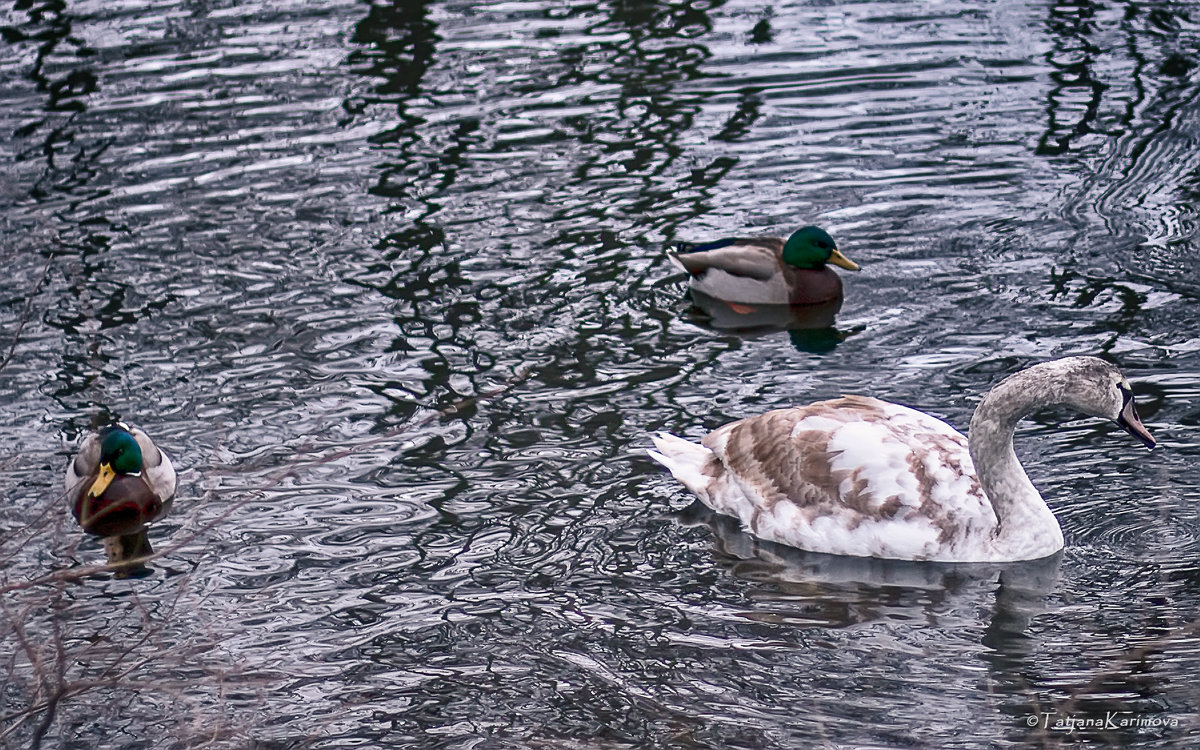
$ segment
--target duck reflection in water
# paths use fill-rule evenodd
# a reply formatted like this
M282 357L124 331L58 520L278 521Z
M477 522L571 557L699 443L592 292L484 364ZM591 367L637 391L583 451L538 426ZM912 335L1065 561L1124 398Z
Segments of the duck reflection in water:
M817 354L827 353L848 338L865 330L861 325L845 329L834 327L835 317L842 304L841 298L824 303L809 305L757 305L748 311L735 309L733 305L692 289L690 295L695 308L691 316L694 322L719 330L735 331L746 338L786 330L793 347L799 351Z

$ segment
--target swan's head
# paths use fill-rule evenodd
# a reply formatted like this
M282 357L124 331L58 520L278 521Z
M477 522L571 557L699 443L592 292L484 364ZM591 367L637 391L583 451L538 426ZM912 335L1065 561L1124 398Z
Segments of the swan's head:
M802 269L819 269L828 263L850 270L859 270L859 266L840 252L831 236L826 231L814 226L806 226L793 233L785 243L782 253L783 262L794 267Z
M1095 357L1070 357L1045 364L1060 370L1064 376L1063 383L1062 401L1091 416L1113 420L1124 430L1140 440L1150 449L1157 443L1142 423L1136 409L1132 390L1128 380L1115 365Z

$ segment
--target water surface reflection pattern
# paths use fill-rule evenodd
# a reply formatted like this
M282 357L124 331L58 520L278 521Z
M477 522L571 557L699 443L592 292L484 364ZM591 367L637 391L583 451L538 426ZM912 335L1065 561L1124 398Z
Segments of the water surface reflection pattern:
M6 741L74 747L161 747L164 730L182 746L623 747L964 746L1112 742L1171 747L1200 728L1196 649L1200 331L1196 201L1200 196L1200 14L1187 2L873 3L652 2L76 2L18 0L0 17L6 279L0 304L0 421L5 425L3 533ZM1133 379L1161 448L1150 455L1109 426L1046 413L1020 429L1018 451L1065 526L1062 558L1002 569L909 566L822 558L759 543L700 511L642 452L653 429L688 435L770 408L857 391L908 403L964 427L980 393L1005 373L1051 355L1111 354ZM663 244L744 231L781 233L819 222L859 264L834 331L717 332L696 319ZM140 581L97 576L59 586L13 589L12 584L97 561L100 545L71 531L55 494L71 445L98 415L141 423L177 458L182 493L155 542L186 541ZM1108 713L1173 721L1064 734L1026 718Z

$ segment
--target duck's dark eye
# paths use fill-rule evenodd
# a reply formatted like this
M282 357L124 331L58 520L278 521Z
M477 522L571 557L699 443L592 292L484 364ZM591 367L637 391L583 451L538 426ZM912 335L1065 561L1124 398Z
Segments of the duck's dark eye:
M824 241L817 241L817 246L822 249L828 249L830 244Z

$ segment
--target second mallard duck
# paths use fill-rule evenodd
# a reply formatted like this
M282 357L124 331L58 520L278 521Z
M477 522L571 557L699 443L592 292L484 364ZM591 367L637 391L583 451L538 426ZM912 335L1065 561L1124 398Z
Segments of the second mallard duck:
M848 270L858 270L859 266L840 252L829 234L816 226L807 226L796 231L786 240L774 237L730 238L699 244L682 244L668 257L691 276L691 286L694 291L737 305L806 305L823 303L842 298L842 281L826 264L832 264Z

